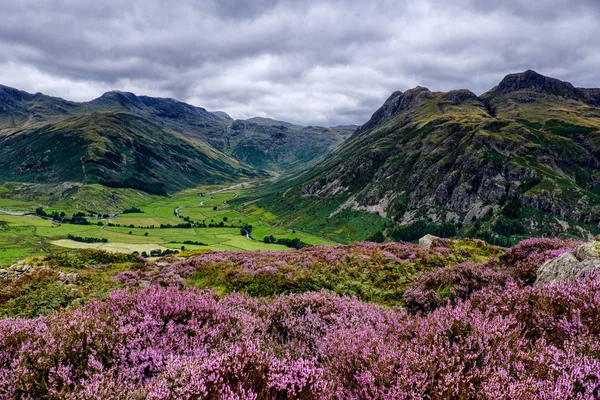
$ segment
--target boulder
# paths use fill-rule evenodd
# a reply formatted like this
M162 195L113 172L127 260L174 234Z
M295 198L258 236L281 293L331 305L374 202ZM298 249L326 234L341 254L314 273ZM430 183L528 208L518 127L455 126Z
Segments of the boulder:
M441 238L428 234L419 239L419 240L418 244L419 248L426 249L430 249L432 246L434 241Z
M599 256L600 242L590 242L579 246L571 252L565 253L544 263L537 271L537 278L535 284L537 286L548 283L553 284L560 281L571 280L578 278L584 277L586 273L592 270L600 269L600 258Z

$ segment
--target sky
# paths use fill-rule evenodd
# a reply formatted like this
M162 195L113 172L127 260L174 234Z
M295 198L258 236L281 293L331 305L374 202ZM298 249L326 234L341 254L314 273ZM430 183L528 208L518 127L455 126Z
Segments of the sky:
M212 110L223 110L235 118L268 117L306 125L363 124L394 90L404 91L418 85L437 91L466 88L480 94L492 88L507 74L532 69L546 75L569 81L579 87L600 87L600 0L425 0L421 1L399 0L181 0L171 1L145 0L0 0L0 83L33 93L39 92L76 101L88 101L110 90L130 91L140 95L170 97Z

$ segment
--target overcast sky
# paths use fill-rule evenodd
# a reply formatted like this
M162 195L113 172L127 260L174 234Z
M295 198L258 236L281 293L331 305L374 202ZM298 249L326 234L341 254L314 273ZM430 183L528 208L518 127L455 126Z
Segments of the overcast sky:
M506 74L530 68L584 87L600 87L600 0L554 0L431 0L425 1L389 0L247 0L164 1L110 0L0 0L0 83L31 92L40 92L77 101L87 101L113 89L154 96L171 97L213 110L223 110L235 118L263 116L304 124L326 125L364 123L394 90L404 90L419 85L435 90L467 88L479 94L497 84Z

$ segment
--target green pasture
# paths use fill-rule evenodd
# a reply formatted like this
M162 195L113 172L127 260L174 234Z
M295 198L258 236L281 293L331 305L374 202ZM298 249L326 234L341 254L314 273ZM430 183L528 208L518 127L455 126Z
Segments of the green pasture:
M220 187L200 187L173 194L169 197L140 197L140 204L131 204L144 212L123 214L107 219L88 219L91 225L80 225L59 223L33 216L10 215L0 212L0 265L5 265L27 257L53 251L65 251L72 249L99 248L116 252L148 251L152 249L179 249L183 246L187 249L230 250L240 251L273 250L288 250L282 245L262 243L262 239L269 234L279 238L298 238L308 244L333 243L324 239L279 225L268 213L261 214L260 209L250 215L233 208L228 201L239 196L245 188L240 187L216 193L210 193ZM8 211L32 211L32 202L9 199L0 199L0 209ZM225 227L203 228L158 228L162 224L175 225L185 223L184 217L189 217L191 221L217 224L222 221ZM80 237L106 239L109 243L84 243L66 239L69 234ZM240 225L253 225L252 240L240 234ZM44 207L44 211L63 211L70 215L76 207L67 209L56 207ZM205 246L183 243L186 241L202 242ZM180 218L174 213L178 207ZM101 208L94 212L105 213ZM263 220L262 215L268 217Z

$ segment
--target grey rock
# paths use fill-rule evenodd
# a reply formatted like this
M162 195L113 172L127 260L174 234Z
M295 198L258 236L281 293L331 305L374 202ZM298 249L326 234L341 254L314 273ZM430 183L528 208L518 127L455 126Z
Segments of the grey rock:
M469 90L463 89L458 90L454 90L447 92L444 96L444 98L450 100L455 104L459 104L469 100L477 100L477 96Z
M73 272L71 273L65 274L61 272L60 275L60 280L67 284L75 284L77 281L77 274Z
M429 234L428 234L419 239L419 240L418 244L419 248L426 249L430 249L432 246L434 241L440 238L437 237Z
M500 93L505 94L521 90L530 90L552 94L566 97L579 99L584 97L584 93L580 90L575 88L571 83L544 76L532 70L528 70L522 73L510 74L503 79L498 86Z
M598 242L589 242L578 247L571 252L565 253L553 259L549 260L540 267L537 272L537 278L535 284L537 286L548 283L553 284L560 281L572 280L584 277L588 271L600 269L600 259L598 251L599 247Z

